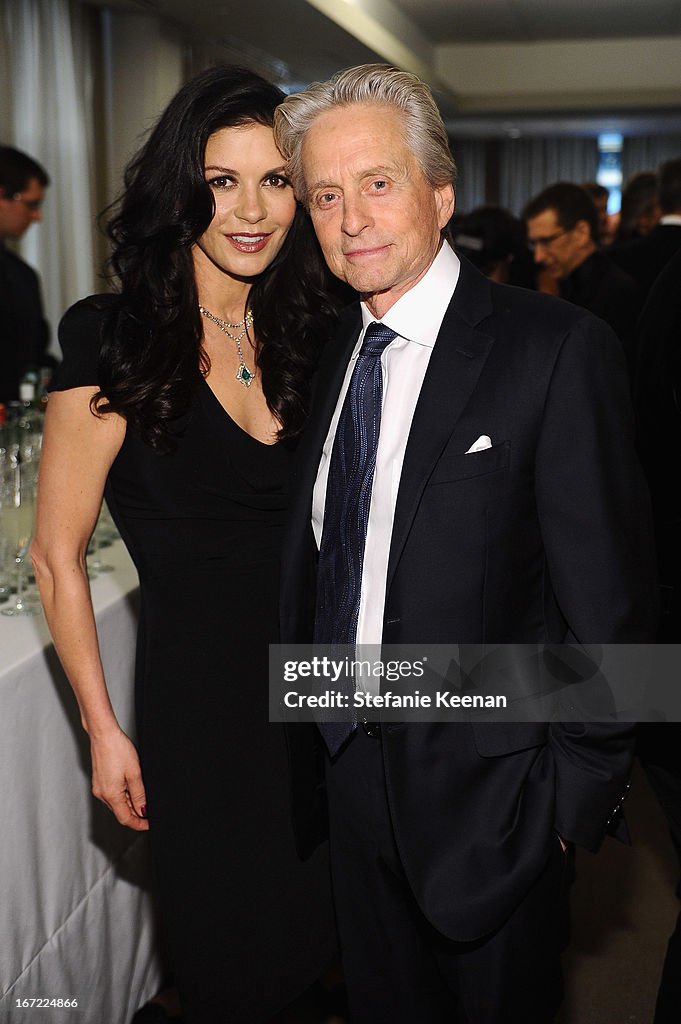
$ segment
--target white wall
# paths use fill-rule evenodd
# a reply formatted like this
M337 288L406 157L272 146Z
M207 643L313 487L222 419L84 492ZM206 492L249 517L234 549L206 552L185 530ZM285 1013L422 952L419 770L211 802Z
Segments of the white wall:
M21 256L37 269L42 281L46 315L52 329L52 350L57 352L56 327L65 309L82 296L104 287L99 275L107 247L97 226L96 216L121 190L123 169L148 129L184 80L185 42L179 28L154 16L98 9L64 0L4 0L0 6L0 139L34 156L46 167L51 179L44 207L43 222L32 226L17 246Z
M120 191L124 167L171 98L184 81L184 41L179 28L152 16L108 10L102 13L103 83L104 117L103 145L105 158L104 177L106 201L110 202Z

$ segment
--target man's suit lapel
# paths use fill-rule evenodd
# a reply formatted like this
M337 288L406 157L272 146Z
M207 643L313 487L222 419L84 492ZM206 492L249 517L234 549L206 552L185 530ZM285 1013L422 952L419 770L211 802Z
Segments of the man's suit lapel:
M400 479L388 565L387 587L390 585L424 488L475 387L495 339L478 326L492 311L489 281L462 259L460 277L453 297L444 319L433 350L413 418Z

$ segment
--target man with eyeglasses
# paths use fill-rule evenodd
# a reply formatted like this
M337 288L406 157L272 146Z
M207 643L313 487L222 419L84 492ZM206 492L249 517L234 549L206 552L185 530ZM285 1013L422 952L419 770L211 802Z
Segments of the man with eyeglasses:
M41 220L42 205L49 178L45 170L31 157L9 146L0 146L0 402L5 403L19 398L19 382L26 372L54 362L46 353L49 337L48 326L44 317L39 280L35 271L13 251L7 247L6 242L17 242L33 222Z
M607 322L619 337L630 360L634 339L634 327L640 311L641 301L639 290L633 279L613 263L598 247L598 212L591 196L579 185L561 182L547 188L529 202L524 211L529 245L534 254L535 261L557 280L561 297L588 310Z

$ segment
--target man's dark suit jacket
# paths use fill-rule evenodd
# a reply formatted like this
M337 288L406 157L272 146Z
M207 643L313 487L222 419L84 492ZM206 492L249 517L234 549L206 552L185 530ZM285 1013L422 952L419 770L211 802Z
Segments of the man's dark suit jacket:
M633 393L637 424L637 446L651 492L656 534L660 583L663 587L661 640L677 643L681 641L681 505L675 467L681 440L681 248L655 281L638 324L638 341Z
M670 260L681 248L681 226L673 224L658 224L650 233L642 238L633 240L608 250L608 256L633 278L641 290L644 300L656 279Z
M55 364L54 358L47 355L49 332L44 316L39 280L35 271L17 255L0 244L0 403L18 399L18 388L20 379L28 369L38 369L42 366Z
M633 359L636 322L641 310L641 295L635 281L601 251L595 251L558 285L561 297L588 310L609 324L622 343L630 366Z
M621 345L606 325L578 307L521 289L492 284L463 259L460 278L434 347L412 424L399 487L389 560L383 631L383 643L634 642L653 639L656 598L647 494L633 451L627 379ZM549 857L555 833L595 851L625 787L631 762L632 732L626 725L538 723L477 723L393 724L382 727L382 743L389 802L397 845L414 894L427 918L452 940L474 940L497 928L536 880ZM323 358L309 429L301 446L298 478L284 550L281 635L284 642L310 642L314 610L316 548L310 522L312 493L320 456L348 360L362 323L354 310ZM466 450L484 433L492 439L492 448L468 455ZM292 750L304 761L304 727L298 727ZM316 805L310 788L308 804L299 804L299 827Z

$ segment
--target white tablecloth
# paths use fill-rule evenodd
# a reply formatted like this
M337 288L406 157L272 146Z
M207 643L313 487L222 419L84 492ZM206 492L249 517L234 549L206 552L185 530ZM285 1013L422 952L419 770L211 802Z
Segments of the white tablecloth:
M35 618L0 617L0 1020L12 1024L128 1024L135 1010L158 988L160 969L148 861L148 836L120 827L107 809L90 795L89 745L80 724L76 703L52 648L43 615ZM95 578L92 589L105 669L113 703L124 730L130 729L133 715L132 690L137 578L121 541L101 552L117 571ZM77 999L79 1009L17 1008L17 1000L30 999Z

